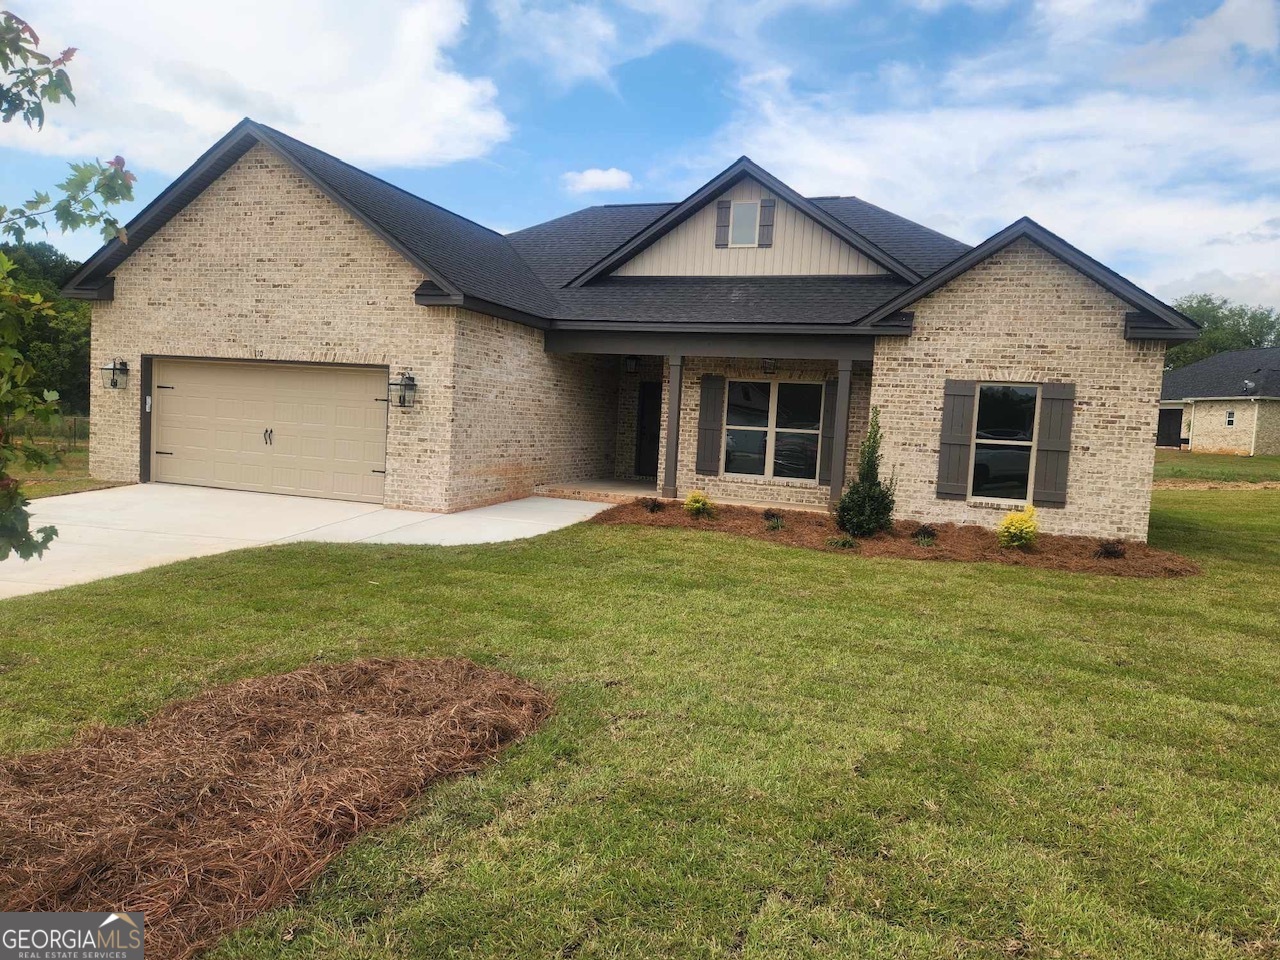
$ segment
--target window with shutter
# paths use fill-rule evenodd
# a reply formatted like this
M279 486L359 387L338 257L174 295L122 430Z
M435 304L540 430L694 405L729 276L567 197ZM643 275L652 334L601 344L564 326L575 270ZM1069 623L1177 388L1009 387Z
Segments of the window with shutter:
M729 247L731 204L730 200L718 200L716 206L716 217L715 246L720 249Z
M1035 476L1033 502L1038 507L1058 508L1066 505L1075 390L1074 384L1047 383L1040 386L1040 407L1037 431Z

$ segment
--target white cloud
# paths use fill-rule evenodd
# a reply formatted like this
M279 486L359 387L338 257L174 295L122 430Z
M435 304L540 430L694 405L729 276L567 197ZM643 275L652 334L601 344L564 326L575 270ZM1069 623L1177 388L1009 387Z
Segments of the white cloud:
M592 80L610 85L609 72L619 58L619 33L612 19L597 7L586 3L571 3L541 8L525 0L492 0L491 8L515 55L536 61L565 85L581 80Z
M633 177L629 172L615 167L606 169L592 168L578 172L567 172L562 175L562 184L567 191L574 194L613 191L623 191L632 189L634 185Z
M364 0L357 16L345 0L227 0L216 9L168 0L134 0L124 18L114 6L68 0L45 0L33 21L49 50L72 44L80 48L72 70L79 105L53 111L43 132L36 134L15 123L0 127L0 145L68 157L124 155L134 167L172 173L181 170L246 113L350 161L371 166L440 164L482 155L511 134L508 122L496 104L496 87L488 78L466 75L445 54L460 38L467 22L464 0Z
M1134 52L1122 74L1126 79L1160 85L1183 82L1201 84L1217 81L1229 76L1237 51L1261 54L1275 51L1280 45L1280 10L1274 0L1224 0L1221 6L1201 19L1193 21L1183 33L1169 39L1150 43Z

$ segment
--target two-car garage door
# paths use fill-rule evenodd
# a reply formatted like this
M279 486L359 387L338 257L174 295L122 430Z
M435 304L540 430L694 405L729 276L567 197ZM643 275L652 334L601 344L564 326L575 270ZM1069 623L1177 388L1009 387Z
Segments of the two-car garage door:
M387 373L386 369L324 365L156 359L152 366L151 477L156 481L370 502L383 501L387 420Z

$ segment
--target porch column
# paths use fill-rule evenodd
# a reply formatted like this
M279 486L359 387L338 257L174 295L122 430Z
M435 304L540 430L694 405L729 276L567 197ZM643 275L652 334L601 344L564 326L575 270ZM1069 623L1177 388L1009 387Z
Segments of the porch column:
M665 498L675 498L677 494L677 470L679 455L679 444L683 356L673 354L668 357L669 370L668 403L664 473L661 495Z
M848 427L850 404L852 359L839 359L838 364L838 375L831 468L830 505L833 509L843 493L845 482L845 465L847 457Z

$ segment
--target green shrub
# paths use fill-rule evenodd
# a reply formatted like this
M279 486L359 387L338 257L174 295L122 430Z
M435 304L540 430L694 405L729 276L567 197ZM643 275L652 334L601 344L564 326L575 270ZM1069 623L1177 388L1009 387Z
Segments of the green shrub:
M857 479L846 489L837 506L836 519L839 528L852 536L871 536L892 526L895 481L881 482L879 475L881 460L880 446L882 438L878 409L873 407L867 434L860 447Z
M763 513L763 518L767 529L771 531L778 531L784 529L784 518L780 511L772 508L767 508Z
M695 490L690 493L684 503L684 508L688 514L694 517L707 518L714 516L715 507L707 494L701 491Z
M935 528L928 524L922 524L917 529L912 537L915 544L922 547L930 547L935 545L938 536Z
M1116 539L1102 541L1099 545L1095 553L1096 557L1102 559L1123 559L1126 555L1126 546L1123 541Z
M998 529L998 540L1001 547L1012 548L1029 549L1036 543L1039 531L1035 508L1028 504L1025 508L1009 512L1001 522Z
M860 546L859 540L855 537L846 534L840 536L828 538L826 542L828 546L843 549L858 549Z

